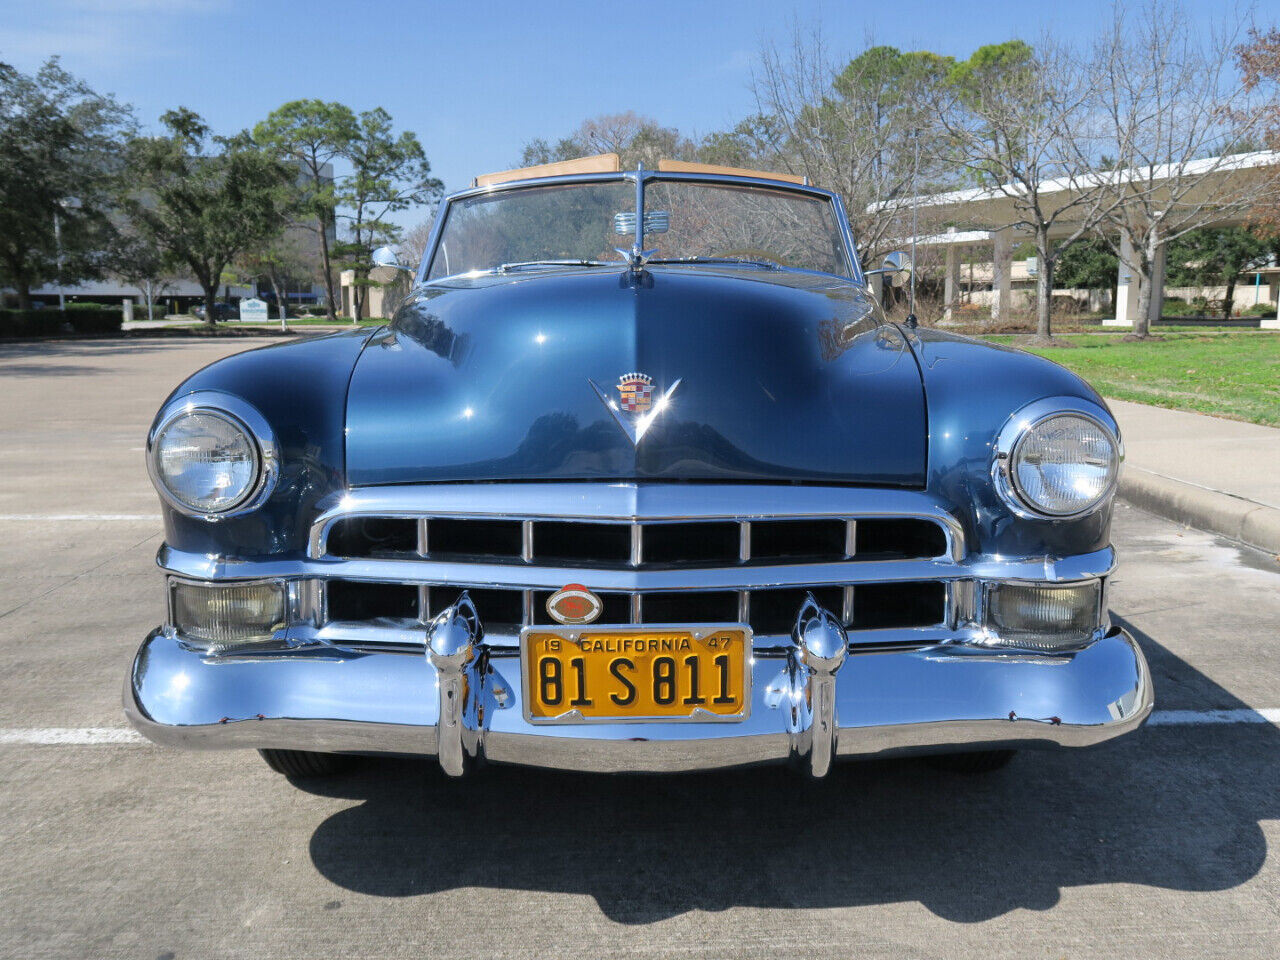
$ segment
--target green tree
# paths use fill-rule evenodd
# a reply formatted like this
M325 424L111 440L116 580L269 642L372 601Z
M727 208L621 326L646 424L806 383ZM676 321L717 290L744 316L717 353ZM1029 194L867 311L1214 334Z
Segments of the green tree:
M342 266L352 270L355 277L352 308L353 322L358 324L363 317L368 287L377 283L369 278L372 250L378 246L397 243L400 232L398 226L385 219L388 215L438 200L443 188L442 182L430 175L431 168L421 144L412 132L393 133L391 116L382 108L360 113L356 133L348 141L342 155L351 164L351 173L343 178L336 192L336 199L348 224L349 236L337 252L343 259Z
M1062 287L1084 289L1110 289L1115 287L1118 279L1119 259L1106 241L1099 237L1085 237L1061 252L1055 271L1058 284Z
M300 174L297 182L298 204L310 219L316 233L321 256L321 266L328 318L336 321L336 302L333 272L331 232L336 230L336 187L332 166L333 161L344 153L358 133L358 121L352 110L340 103L310 99L289 102L274 111L253 129L254 140L296 165Z
M1225 286L1223 317L1229 317L1233 307L1235 286L1240 275L1268 263L1272 257L1271 243L1244 227L1204 228L1190 232L1170 242L1166 252L1167 271L1170 282L1179 286Z
M182 107L161 117L170 135L135 139L129 146L129 162L137 188L127 199L127 210L142 235L165 251L170 260L182 263L199 283L204 294L207 321L212 327L218 286L224 273L242 252L266 245L284 229L291 211L288 189L295 179L296 169L257 147L246 133L229 138L213 137L201 117Z
M15 287L20 308L31 307L31 288L49 280L67 284L102 275L112 232L110 213L119 167L119 141L133 130L130 108L96 92L61 68L56 57L47 61L34 75L27 75L3 63L0 68L0 284Z

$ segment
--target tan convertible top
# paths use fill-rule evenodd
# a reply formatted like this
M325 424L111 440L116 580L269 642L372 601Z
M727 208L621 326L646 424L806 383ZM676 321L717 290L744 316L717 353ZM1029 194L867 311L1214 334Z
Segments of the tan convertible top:
M621 168L619 155L615 152L498 172L477 176L473 186L486 186L521 180L576 174L618 172ZM681 172L746 177L806 185L806 177L789 174L767 172L734 167L661 159L658 163L658 171L663 172Z
M586 173L617 172L621 169L619 156L615 152L598 155L481 175L475 178L474 186L484 186L528 179Z
M658 164L658 170L664 172L679 172L724 175L779 181L803 185L807 185L805 176L761 171L744 168L662 159Z

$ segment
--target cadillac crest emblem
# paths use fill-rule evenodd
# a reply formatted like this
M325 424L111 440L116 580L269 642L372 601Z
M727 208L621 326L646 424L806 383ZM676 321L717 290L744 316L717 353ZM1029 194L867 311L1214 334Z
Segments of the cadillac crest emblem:
M619 426L636 447L658 417L670 406L671 396L682 381L678 378L663 391L655 389L652 376L637 371L621 375L615 388L620 395L616 400L598 384L588 377L588 383Z
M617 389L621 395L620 404L622 409L630 413L645 413L653 406L653 393L652 378L642 373L633 372L625 374L619 378Z

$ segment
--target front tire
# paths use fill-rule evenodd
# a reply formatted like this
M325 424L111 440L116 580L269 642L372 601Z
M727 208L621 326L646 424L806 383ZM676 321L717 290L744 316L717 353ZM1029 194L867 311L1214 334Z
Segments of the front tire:
M924 759L928 764L938 770L963 774L980 774L993 772L1007 766L1016 754L1017 750L992 750L929 756Z
M258 751L269 767L276 772L290 778L302 779L327 776L338 773L350 767L354 761L353 757L344 755L281 749L263 749Z

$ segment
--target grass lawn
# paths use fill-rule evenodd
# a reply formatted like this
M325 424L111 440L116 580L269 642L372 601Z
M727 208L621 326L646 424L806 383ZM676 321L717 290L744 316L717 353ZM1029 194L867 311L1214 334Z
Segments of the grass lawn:
M1070 335L1063 337L1072 347L1030 350L1063 365L1085 378L1105 396L1280 427L1280 332L1252 331L1168 333L1157 329L1163 340L1147 342L1121 342L1119 337L1095 335ZM996 336L993 341L1020 346L1016 337Z

